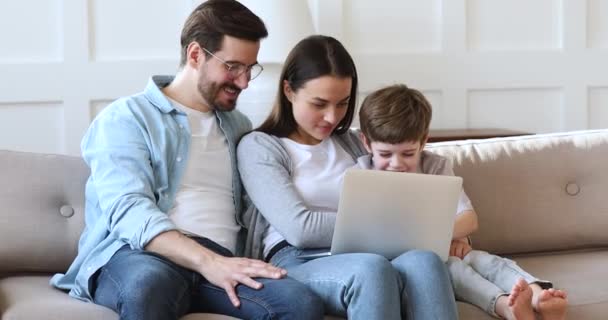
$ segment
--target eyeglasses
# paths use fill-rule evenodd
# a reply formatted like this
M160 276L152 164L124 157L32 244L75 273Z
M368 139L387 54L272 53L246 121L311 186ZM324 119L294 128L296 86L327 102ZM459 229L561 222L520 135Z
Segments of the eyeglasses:
M201 48L206 52L216 59L223 63L229 75L232 79L236 79L244 73L246 73L247 79L250 81L256 78L263 71L263 67L258 63L248 66L244 64L236 62L228 62L218 57L205 48Z

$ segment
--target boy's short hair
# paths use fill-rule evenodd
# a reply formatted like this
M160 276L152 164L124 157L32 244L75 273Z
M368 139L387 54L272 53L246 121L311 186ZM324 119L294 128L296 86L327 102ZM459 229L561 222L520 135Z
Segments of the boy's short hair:
M432 108L429 102L420 91L409 88L405 85L399 84L390 86L377 90L366 97L361 106L359 113L359 117L361 130L369 142L379 142L393 144L397 144L410 141L418 141L422 143L427 138L432 114Z

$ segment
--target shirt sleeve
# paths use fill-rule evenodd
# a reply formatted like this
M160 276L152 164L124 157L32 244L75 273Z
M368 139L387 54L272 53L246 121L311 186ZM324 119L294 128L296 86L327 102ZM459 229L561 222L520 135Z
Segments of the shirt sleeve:
M458 200L457 214L460 214L466 211L474 210L474 209L470 200L463 189L460 194L459 201Z
M110 236L129 244L132 249L142 249L155 237L162 232L177 229L170 218L158 208L153 190L154 182L154 175L150 151L146 143L145 132L137 123L132 115L127 116L111 110L96 119L85 136L81 146L83 157L91 169L91 176L87 184L87 192L94 192L99 204L102 215L101 220L105 221ZM95 205L93 202L86 205Z
M239 170L243 184L251 201L269 223L274 228L292 245L299 248L313 248L330 247L336 218L336 212L313 211L309 209L300 196L293 183L289 170L289 161L288 156L280 143L265 133L254 132L244 137L238 145L237 156Z
M448 159L430 152L425 152L423 155L423 172L426 173L438 175L455 176L453 169L452 163ZM460 214L468 210L474 210L474 209L470 200L463 188L460 194L457 209L457 214Z

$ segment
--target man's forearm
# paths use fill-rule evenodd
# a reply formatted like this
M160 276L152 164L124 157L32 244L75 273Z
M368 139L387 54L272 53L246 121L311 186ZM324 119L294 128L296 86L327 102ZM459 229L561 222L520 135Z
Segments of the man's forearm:
M216 254L210 250L200 245L195 241L184 235L181 232L174 230L158 234L153 240L149 242L145 248L147 250L161 255L173 262L188 269L201 273L202 266L206 265L206 262L213 258Z

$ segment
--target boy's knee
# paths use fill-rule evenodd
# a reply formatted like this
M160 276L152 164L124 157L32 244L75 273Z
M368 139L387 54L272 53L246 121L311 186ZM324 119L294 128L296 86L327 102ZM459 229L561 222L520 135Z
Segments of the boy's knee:
M477 250L472 250L468 252L467 255L464 256L463 259L474 259L478 257L482 252Z
M465 262L461 259L459 257L451 256L447 259L446 266L450 276L451 278L453 274L459 274L465 267Z
M447 261L446 264L448 267L449 268L453 266L458 265L463 263L462 259L458 258L460 257L453 256L449 256Z

